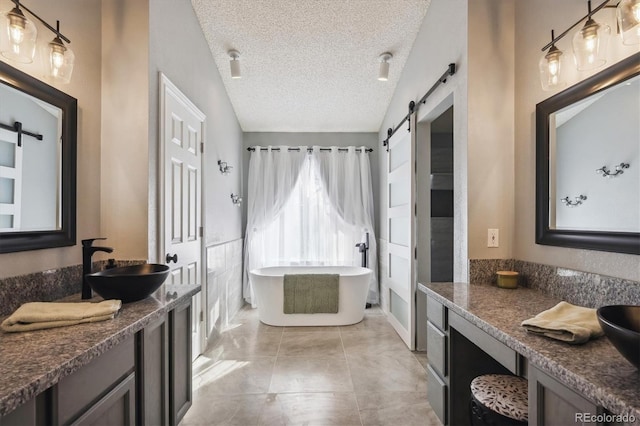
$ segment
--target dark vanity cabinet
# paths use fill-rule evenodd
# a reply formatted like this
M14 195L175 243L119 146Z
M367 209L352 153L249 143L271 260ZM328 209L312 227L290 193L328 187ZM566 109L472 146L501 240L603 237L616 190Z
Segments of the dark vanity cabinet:
M137 369L136 373L138 377L137 389L138 411L137 424L146 425L163 425L168 424L169 414L168 400L169 394L168 380L169 374L169 354L168 347L169 337L168 322L166 315L152 323L139 332L136 337L137 341Z
M191 337L191 297L146 326L135 334L129 336L75 372L63 378L56 384L1 418L0 426L43 425L112 425L116 426L137 425L177 425L191 405L192 396Z
M137 374L139 378L138 383L138 406L139 410L137 424L144 425L177 425L191 406L192 396L192 374L191 351L192 346L191 318L192 310L191 299L175 308L162 318L150 324L137 334L138 350Z
M444 425L460 425L469 424L470 383L475 377L486 374L502 374L522 376L528 380L528 399L529 425L554 426L573 424L588 424L611 425L619 423L592 423L603 419L603 414L610 414L600 405L560 381L561 377L552 376L531 364L528 359L480 327L471 319L463 315L464 310L450 309L425 289L427 313L420 321L426 321L428 358L427 375L427 398L434 411ZM617 416L608 416L608 421Z
M191 406L192 402L192 334L191 326L192 306L190 298L187 303L182 304L169 313L170 335L169 341L170 363L169 386L169 405L170 425L177 425Z
M529 423L539 425L554 425L569 424L584 425L593 423L576 418L576 413L583 413L582 419L586 419L585 415L594 416L601 414L603 410L590 401L534 367L530 367L528 373L529 391Z
M428 400L435 413L443 424L447 424L448 417L447 412L448 402L448 373L447 344L448 336L447 309L440 303L431 297L427 297L427 344L429 360L427 371Z

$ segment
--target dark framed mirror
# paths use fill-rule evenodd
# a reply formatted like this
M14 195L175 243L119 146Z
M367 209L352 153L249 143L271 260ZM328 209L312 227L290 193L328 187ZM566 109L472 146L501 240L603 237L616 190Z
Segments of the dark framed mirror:
M536 244L634 254L640 254L640 123L640 52L629 57L543 101L536 106Z
M76 245L76 167L77 145L77 100L61 91L0 61L0 253L5 253Z

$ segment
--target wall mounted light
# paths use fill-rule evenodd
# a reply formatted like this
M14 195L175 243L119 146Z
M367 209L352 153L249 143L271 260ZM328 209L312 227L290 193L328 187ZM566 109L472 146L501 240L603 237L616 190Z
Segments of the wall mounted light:
M550 90L564 86L565 82L562 77L563 52L552 43L549 49L542 57L539 62L540 79L542 84L543 90ZM554 38L554 32L552 29L551 34L552 41Z
M595 21L592 16L603 8L617 8L618 30L622 33L623 41L628 40L630 45L632 39L640 42L640 0L622 0L615 5L608 5L612 0L605 0L595 8L591 9L591 0L587 0L588 13L559 35L555 36L552 30L552 40L541 49L545 54L539 62L541 83L544 90L551 90L563 85L562 76L562 52L554 45L576 27L584 22L580 30L574 34L572 42L574 61L578 71L590 70L606 64L606 52L611 30L609 26Z
M571 200L568 196L565 197L560 200L562 203L568 207L575 207L580 205L584 203L582 202L588 199L587 198L586 196L582 194L578 196L574 197L575 201Z
M242 197L239 195L232 193L231 192L231 197L232 203L238 207L240 207L242 202Z
M606 165L598 169L596 169L596 173L601 174L603 177L608 178L615 177L624 173L623 169L627 169L631 166L629 165L631 164L622 162L618 165L615 166L615 172L613 172L609 169L608 169Z
M627 45L640 44L640 0L621 0L616 9L617 20L619 31L621 32L623 40L623 44Z
M1 52L4 57L22 63L32 63L34 58L37 34L37 30L33 22L27 19L21 9L19 2L14 1L15 7L6 13L3 18L3 32Z
M380 60L380 64L378 78L379 81L388 81L389 71L390 66L389 64L389 60L393 57L391 53L387 52L384 53L379 56Z
M228 174L233 167L227 164L227 162L223 162L222 160L218 160L218 164L220 172L225 175Z
M588 17L582 29L575 33L572 42L576 66L579 71L589 70L600 67L606 63L606 50L610 33L611 31L609 25L597 23L592 17L591 2L590 0L588 2Z
M37 30L34 24L26 18L22 10L23 9L39 21L48 29L54 33L55 37L48 45L49 67L49 76L56 81L63 83L69 83L73 69L75 58L72 50L65 45L70 43L69 39L60 32L60 24L58 20L55 29L18 0L10 0L16 5L13 9L5 14L4 19L0 19L0 53L7 58L23 63L30 63L34 60L37 35Z
M228 53L231 59L230 60L230 66L231 78L233 79L237 79L241 78L240 62L239 60L240 54L238 51L234 50L229 50Z

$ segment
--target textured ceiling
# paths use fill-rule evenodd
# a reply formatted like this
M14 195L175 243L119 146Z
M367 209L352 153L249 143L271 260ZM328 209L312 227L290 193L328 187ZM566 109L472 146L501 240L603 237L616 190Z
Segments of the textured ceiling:
M326 132L378 132L398 79L431 0L191 0L243 131ZM240 51L242 79L231 79L227 52L230 48ZM378 81L379 55L387 51L391 52L389 80L385 82Z

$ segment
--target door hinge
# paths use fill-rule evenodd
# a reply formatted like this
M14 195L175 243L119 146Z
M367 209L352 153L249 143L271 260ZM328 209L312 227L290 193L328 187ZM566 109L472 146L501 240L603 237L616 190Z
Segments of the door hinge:
M414 259L418 260L417 259L417 247L414 247Z
M203 237L204 235L204 231L202 226L200 226L199 229L199 237Z
M203 153L204 153L204 144L202 141L200 144L200 152Z
M201 322L205 321L204 320L204 315L203 311L200 311L199 320Z
M415 203L414 206L414 216L418 217L417 216L417 203Z

